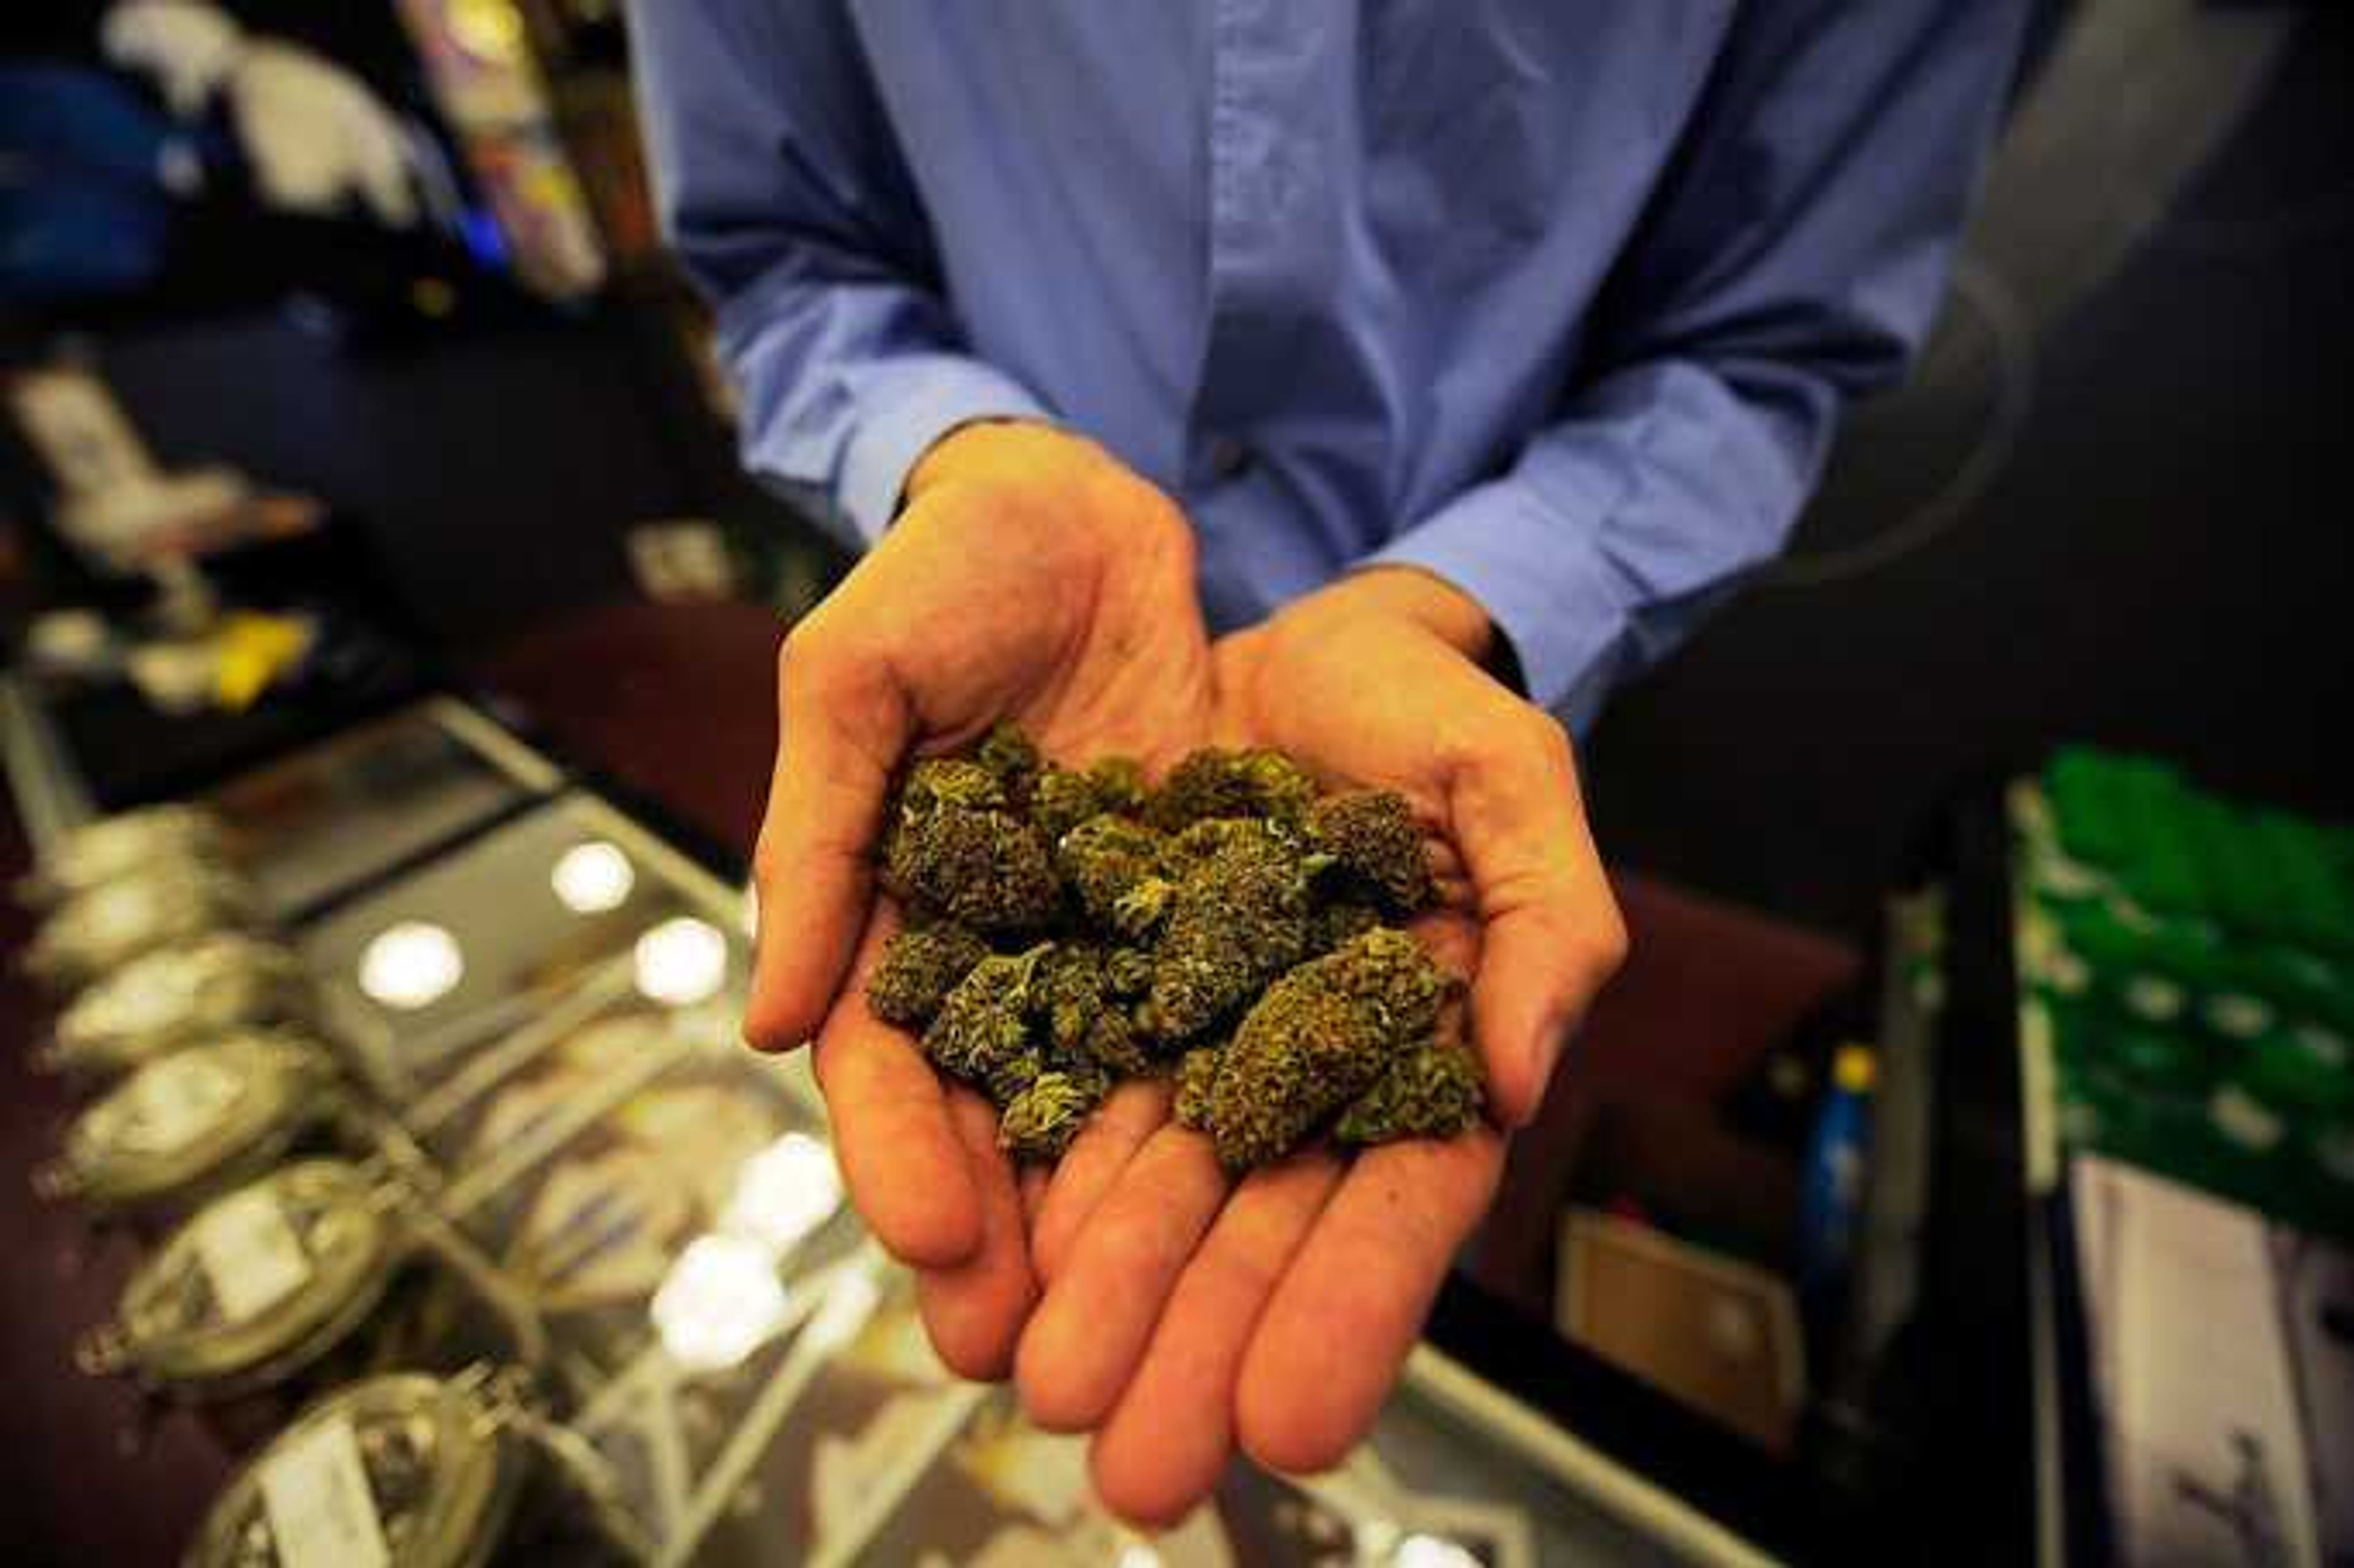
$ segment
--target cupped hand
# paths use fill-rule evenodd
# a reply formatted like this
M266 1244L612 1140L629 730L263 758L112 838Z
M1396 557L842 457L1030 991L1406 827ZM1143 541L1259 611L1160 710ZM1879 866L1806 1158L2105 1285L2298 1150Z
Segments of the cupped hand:
M1331 781L1400 790L1440 841L1443 906L1416 927L1439 959L1470 979L1468 1021L1489 1077L1490 1125L1449 1140L1397 1142L1344 1160L1309 1150L1230 1185L1203 1136L1168 1122L1165 1089L1129 1085L1076 1140L1036 1213L1031 1252L1044 1289L1018 1345L1017 1372L1024 1405L1044 1425L1096 1432L1091 1465L1108 1504L1140 1523L1172 1522L1209 1492L1237 1444L1276 1469L1313 1470L1337 1463L1369 1428L1414 1343L1451 1258L1491 1201L1508 1129L1532 1116L1563 1043L1624 955L1625 932L1584 821L1569 743L1559 726L1480 669L1488 623L1473 603L1437 580L1399 570L1352 577L1216 648L1219 739L1285 749Z
M755 859L759 920L746 1035L758 1049L787 1050L816 1035L816 1061L850 1194L885 1248L927 1273L927 1311L961 1370L982 1371L1010 1351L1031 1277L1017 1218L1008 1229L1014 1173L996 1149L987 1104L941 1085L912 1040L866 1012L857 967L880 947L890 916L875 897L875 854L894 777L908 757L963 747L1000 719L1016 720L1053 756L1087 758L1117 751L1161 764L1201 742L1212 706L1210 652L1195 597L1192 533L1169 499L1094 445L1041 425L984 423L962 428L936 445L909 477L905 510L876 546L787 638L779 659L780 744Z

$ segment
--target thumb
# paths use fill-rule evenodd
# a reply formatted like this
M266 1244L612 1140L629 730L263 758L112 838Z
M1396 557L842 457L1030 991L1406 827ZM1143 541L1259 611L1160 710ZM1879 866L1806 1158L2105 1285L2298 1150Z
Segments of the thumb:
M1535 1114L1564 1043L1624 958L1626 932L1585 821L1566 735L1551 719L1530 708L1514 712L1458 772L1451 790L1450 813L1479 899L1483 935L1471 1002L1474 1033L1488 1067L1496 1111L1506 1127L1524 1126Z
M765 1052L792 1049L812 1037L844 982L873 903L873 848L878 841L890 779L908 739L909 706L885 661L842 643L818 624L807 623L788 637L779 656L779 745L755 861L758 916L755 963L745 1025L747 1042Z

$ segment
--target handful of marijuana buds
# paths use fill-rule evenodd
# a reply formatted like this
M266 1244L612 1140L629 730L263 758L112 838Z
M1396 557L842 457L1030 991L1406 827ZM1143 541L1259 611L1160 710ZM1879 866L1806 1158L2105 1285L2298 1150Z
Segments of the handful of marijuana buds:
M1273 1160L1323 1132L1349 1146L1459 1133L1478 1119L1484 1086L1474 1058L1441 1034L1441 1013L1457 984L1396 925L1432 899L1423 837L1404 798L1386 790L1322 794L1298 764L1275 750L1197 750L1152 789L1134 761L1114 757L1077 770L1046 761L1020 729L1002 724L966 756L919 760L903 779L883 849L883 883L908 916L870 974L866 995L876 1016L917 1033L935 1066L984 1092L1000 1109L1000 1143L1023 1160L1055 1160L1119 1079L1172 1075L1178 1120L1210 1135L1221 1163L1235 1171Z

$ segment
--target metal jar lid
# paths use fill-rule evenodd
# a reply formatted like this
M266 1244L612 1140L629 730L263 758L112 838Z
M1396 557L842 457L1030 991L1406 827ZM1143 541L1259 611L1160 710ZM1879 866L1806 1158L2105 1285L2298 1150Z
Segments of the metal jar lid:
M254 911L251 891L242 880L220 868L173 863L102 884L68 901L46 920L27 951L27 966L47 982L69 989L164 945L238 925L251 918Z
M208 1202L175 1231L132 1277L120 1299L117 1319L83 1339L76 1359L93 1375L130 1372L150 1383L194 1393L225 1394L279 1381L317 1359L351 1333L382 1299L398 1240L380 1189L356 1164L316 1158L287 1166Z
M107 1210L145 1204L265 1169L331 1107L324 1091L333 1075L321 1049L285 1033L246 1031L182 1050L146 1064L81 1113L69 1128L61 1156L36 1174L36 1185L48 1196L73 1197Z
M65 833L42 854L37 869L19 885L20 895L28 905L48 906L162 863L224 860L228 850L220 822L211 813L192 805L168 804L133 810L90 822Z
M313 1568L316 1565L375 1563L403 1568L470 1568L490 1555L512 1506L523 1450L507 1437L508 1406L499 1386L479 1373L446 1381L411 1372L368 1378L331 1393L311 1406L234 1478L202 1525L183 1560L191 1568Z
M292 953L281 946L239 933L221 931L153 951L91 984L59 1014L43 1064L54 1069L96 1075L123 1072L172 1050L237 1027L270 1022L296 1009L302 988L302 969Z

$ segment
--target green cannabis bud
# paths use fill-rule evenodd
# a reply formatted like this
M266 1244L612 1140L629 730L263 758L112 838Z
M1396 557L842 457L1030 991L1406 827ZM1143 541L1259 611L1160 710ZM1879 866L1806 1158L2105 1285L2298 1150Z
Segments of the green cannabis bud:
M999 1146L1023 1160L1053 1160L1066 1150L1108 1088L1108 1081L1099 1075L1049 1070L1042 1072L1002 1107L999 1129Z
M887 940L865 986L869 1006L877 1018L919 1033L937 1016L948 994L990 953L986 944L975 933L949 920L926 926L902 928Z
M1214 1087L1223 1053L1218 1047L1207 1046L1188 1050L1181 1059L1175 1077L1172 1113L1179 1125L1194 1130L1207 1132L1212 1128L1212 1102Z
M1405 800L1392 791L1352 791L1319 798L1309 810L1306 831L1310 844L1330 857L1347 881L1372 895L1392 915L1410 915L1429 901L1431 880L1423 834Z
M1029 1020L1039 969L1054 944L1043 942L1015 956L994 955L982 959L947 996L921 1040L929 1060L944 1072L990 1091L993 1099L1002 1099L1002 1089L1017 1090L1036 1075L1036 1051L1032 1040Z
M1292 760L1279 752L1263 749L1231 750L1211 747L1194 751L1178 763L1146 808L1149 821L1166 832L1176 832L1194 823L1214 819L1262 818L1293 828L1302 823L1317 793L1312 779Z
M1002 721L990 730L974 755L974 761L994 778L1006 799L1018 809L1027 807L1032 799L1034 785L1044 765L1040 753L1029 736L1010 721Z
M1073 891L1087 918L1099 927L1114 926L1119 905L1140 884L1158 878L1165 845L1161 835L1140 822L1104 811L1088 818L1059 837L1055 853L1055 867Z
M1140 811L1148 794L1140 767L1130 758L1108 757L1082 772L1049 764L1037 778L1029 800L1033 821L1051 842L1056 842L1082 822L1104 814L1132 818Z
M986 934L1043 930L1059 908L1061 893L1044 841L1034 827L1017 814L1000 778L977 762L938 758L916 764L900 792L898 818L885 856L885 884L896 895Z
M1244 1018L1217 1067L1210 1096L1209 1128L1220 1162L1233 1171L1276 1160L1308 1137L1325 1119L1373 1086L1394 1057L1414 1048L1433 1027L1452 983L1408 934L1383 927L1368 932L1334 952L1300 965L1270 986Z
M1396 1058L1368 1089L1343 1110L1332 1131L1333 1139L1345 1145L1364 1146L1406 1139L1451 1137L1468 1129L1480 1118L1485 1088L1479 1065L1461 1048L1432 1038Z
M1155 791L1132 760L1105 758L1080 770L1047 760L1016 726L999 725L962 757L929 758L912 766L900 787L883 853L884 886L908 907L909 924L885 945L866 986L875 1016L914 1032L940 1072L981 1089L999 1109L1000 1145L1021 1160L1055 1160L1117 1082L1172 1075L1175 1119L1209 1136L1222 1162L1235 1171L1273 1160L1320 1135L1347 1146L1459 1132L1480 1114L1483 1087L1475 1058L1436 1033L1453 982L1394 922L1427 905L1433 893L1423 833L1407 802L1394 792L1319 793L1309 773L1278 751L1202 749L1182 759Z
M1152 948L1152 982L1139 1019L1148 1033L1172 1043L1194 1036L1258 994L1267 982L1299 961L1306 951L1311 869L1287 835L1265 824L1246 821L1230 821L1216 848L1184 872L1168 896L1165 922Z

